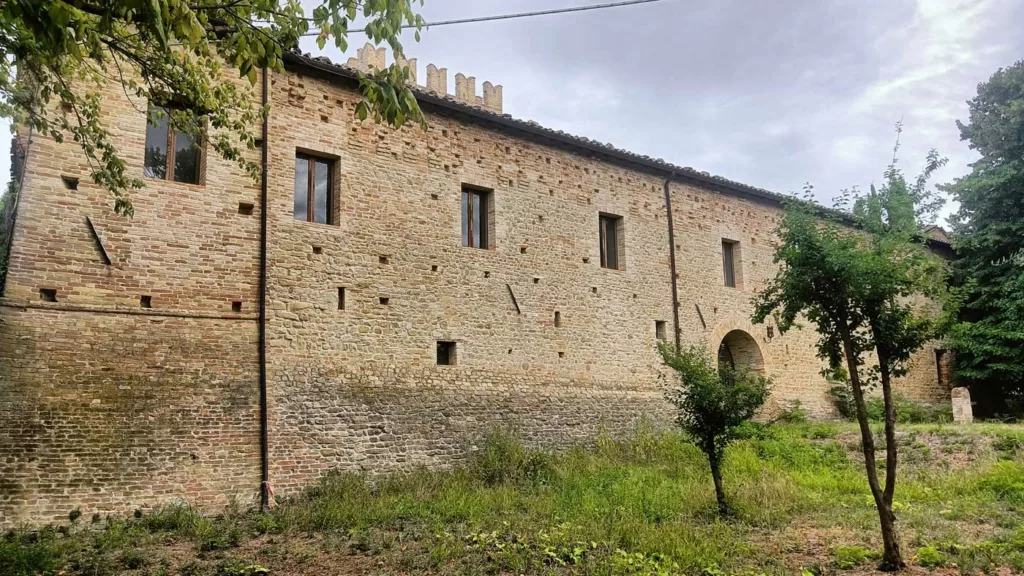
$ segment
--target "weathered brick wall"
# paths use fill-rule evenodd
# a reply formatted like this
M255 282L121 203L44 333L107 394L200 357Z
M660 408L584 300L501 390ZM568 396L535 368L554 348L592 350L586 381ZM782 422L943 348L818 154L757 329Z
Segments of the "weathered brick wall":
M357 93L350 87L287 72L273 77L269 147L268 366L271 483L280 494L295 491L331 468L379 472L421 465L442 465L465 456L477 437L496 422L516 423L531 443L550 447L591 440L600 429L617 434L632 430L641 419L664 423L670 414L661 394L665 374L655 351L655 321L664 321L671 339L672 306L664 178L428 108L429 130L410 127L396 132L353 119ZM109 214L107 195L91 186L74 146L38 138L33 145L0 327L0 447L31 446L0 463L6 497L0 497L0 523L58 518L71 509L119 511L182 497L210 503L254 495L259 483L256 326L259 188L232 165L210 156L204 186L151 181L133 196L137 216L129 222ZM777 380L769 412L797 398L817 416L831 413L810 327L783 335L750 324L751 297L772 276L771 243L779 207L697 183L672 182L682 334L685 343L706 340L713 351L727 337ZM292 218L296 151L336 158L336 225L312 224ZM493 189L494 230L491 250L461 246L461 185ZM141 174L145 119L117 90L107 94L118 146L134 172ZM623 270L601 269L597 231L600 212L623 217ZM934 353L923 353L908 394L926 396L934 379ZM723 286L722 239L738 242L737 288ZM436 341L457 341L457 366L435 366ZM104 265L83 221L90 214L114 263ZM39 302L39 287L58 289L58 303ZM63 188L62 173L82 178L78 192ZM152 295L153 310L139 310L142 294ZM256 205L251 216L238 213L239 201ZM338 309L338 287L346 288L345 310ZM243 301L243 312L231 313L231 301Z
M31 141L4 297L0 302L0 495L0 526L63 519L76 506L85 514L129 511L182 498L205 504L222 504L234 496L248 503L259 488L258 374L255 317L258 280L259 187L233 164L211 156L202 186L146 179L146 188L131 193L136 215L130 221L113 214L111 196L91 183L89 166L74 142L60 144L35 134ZM134 176L142 177L146 125L145 102L128 102L119 86L112 85L103 92L104 109L115 145ZM106 264L87 226L89 215L112 262ZM40 301L39 288L55 289L57 303ZM257 205L251 216L238 213L240 201ZM78 178L78 190L68 189L61 177ZM142 295L150 295L152 308L141 308ZM232 313L233 301L242 302L242 313Z
M255 321L244 321L85 312L54 309L0 307L0 478L0 526L63 520L76 507L84 513L129 513L135 508L182 498L203 505L225 505L231 497L249 503L259 485L257 366L255 360Z

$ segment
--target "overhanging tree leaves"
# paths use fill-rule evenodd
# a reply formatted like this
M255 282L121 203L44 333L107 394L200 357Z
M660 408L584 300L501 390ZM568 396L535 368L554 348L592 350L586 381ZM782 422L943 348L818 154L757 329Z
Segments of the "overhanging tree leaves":
M759 323L773 315L782 333L790 330L802 317L813 323L818 334L817 355L827 361L831 373L838 373L845 362L861 434L868 481L879 517L883 541L882 569L897 570L903 567L892 507L897 475L896 417L891 380L905 374L910 356L938 333L939 315L927 313L918 300L921 296L940 297L944 288L944 267L926 251L916 216L929 210L920 203L929 197L925 190L929 176L942 163L937 154L930 154L925 172L910 186L894 163L886 172L884 186L856 199L853 214L842 219L858 224L858 231L834 218L822 220L822 213L807 202L791 202L777 231L778 239L774 259L781 267L777 275L755 299L754 321ZM878 477L874 437L868 421L865 398L868 389L880 383L885 407L886 472L883 484Z
M729 512L722 481L721 466L725 449L734 438L735 429L752 418L766 400L771 383L768 378L757 374L734 370L724 365L719 366L713 361L705 343L678 350L670 343L660 342L659 351L664 363L676 372L679 384L666 390L667 399L677 408L676 422L707 456L713 478L719 515L724 516Z
M964 303L961 309L960 321L951 334L956 357L956 381L971 388L973 398L979 402L979 413L986 415L1024 411L1024 60L1008 68L999 70L986 82L979 84L976 97L969 101L969 124L957 123L962 137L982 157L971 165L971 173L945 187L961 205L952 222L957 258L954 264L954 282L963 288Z
M244 158L242 150L254 147L255 131L264 112L251 91L230 80L242 77L255 84L260 69L282 70L283 52L297 46L299 38L311 29L319 32L317 41L322 49L330 39L344 52L351 23L360 17L368 39L375 44L388 43L396 54L403 54L398 36L403 25L422 27L422 19L413 12L413 0L320 0L307 18L298 0L8 0L0 4L0 45L6 54L0 66L0 114L60 142L69 137L79 144L91 165L93 180L114 195L116 212L130 216L133 208L126 194L144 183L130 173L112 142L102 116L103 99L95 86L116 82L144 113L149 103L173 103L205 119L197 124L192 114L171 113L170 127L190 135L193 141L206 141L224 158L233 161L256 178L260 168ZM405 82L406 71L393 67L362 77L363 113L397 127L408 121L423 121L414 97Z

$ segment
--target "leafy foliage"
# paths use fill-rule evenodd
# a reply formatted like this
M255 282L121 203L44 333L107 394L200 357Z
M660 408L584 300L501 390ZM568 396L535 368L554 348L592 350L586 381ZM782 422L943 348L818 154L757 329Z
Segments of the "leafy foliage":
M802 317L812 322L818 334L817 352L828 364L825 375L837 375L844 362L861 434L869 485L879 514L884 546L882 567L899 570L903 565L894 525L893 503L897 457L895 434L896 408L891 386L892 380L905 374L910 356L938 334L942 319L920 304L919 297L943 298L945 287L945 269L938 259L928 254L918 220L938 207L927 190L928 178L944 161L933 151L928 156L923 173L910 185L894 161L885 172L884 186L861 196L854 190L843 191L836 204L841 209L853 204L852 212L842 218L831 212L825 221L810 202L791 202L778 229L774 260L781 267L776 276L755 299L755 323L774 316L781 333L789 331ZM867 388L881 384L886 444L886 479L883 487L878 478L865 394Z
M197 124L190 113L171 114L170 126L191 136L193 141L206 141L218 153L258 178L258 165L244 158L242 150L254 147L254 131L266 111L259 106L251 89L231 79L244 77L250 87L258 81L258 69L282 70L283 52L297 47L299 38L311 29L319 32L317 42L322 49L330 38L344 52L350 24L361 16L369 42L389 44L397 55L403 52L398 36L404 24L419 29L424 21L412 11L412 0L320 0L307 18L299 0L89 0L68 2L61 0L10 0L0 5L0 43L6 55L0 64L0 114L59 142L68 137L79 144L92 168L91 178L114 195L114 210L131 216L133 207L125 194L144 185L119 156L103 119L100 87L112 82L121 85L125 94L142 114L150 104L175 104L205 119ZM362 113L396 126L423 119L405 79L407 70L394 67L362 78Z
M956 352L955 376L959 382L972 388L972 398L981 401L981 412L991 414L1024 411L1024 63L1024 59L1009 67L998 71L978 86L977 95L969 101L969 123L958 122L961 136L982 157L971 165L971 173L944 188L960 203L959 211L952 220L957 259L954 265L953 281L964 289L959 323L952 332L953 347Z
M666 397L676 408L676 424L687 433L708 458L715 483L719 512L724 515L728 510L721 484L720 467L726 446L736 438L737 429L752 418L767 398L771 382L766 376L734 370L724 365L716 366L705 344L696 344L680 350L670 343L661 341L658 348L664 363L676 372L679 384L666 390Z
M515 430L504 427L494 427L483 439L483 447L473 457L470 468L474 475L488 485L498 485L504 483L529 482L538 482L550 477L551 471L551 456L542 451L525 447L519 435Z

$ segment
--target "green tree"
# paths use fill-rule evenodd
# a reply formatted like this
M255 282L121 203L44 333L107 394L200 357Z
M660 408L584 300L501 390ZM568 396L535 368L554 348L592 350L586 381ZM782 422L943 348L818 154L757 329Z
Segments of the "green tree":
M320 0L307 18L298 0L8 0L0 4L0 45L5 53L0 70L0 114L60 142L69 137L79 144L91 165L93 180L114 195L116 212L130 216L133 210L126 193L144 184L127 171L101 118L103 100L96 86L114 82L141 102L173 103L206 119L198 124L189 113L171 114L171 127L193 136L193 142L204 138L222 157L234 161L257 179L259 166L244 159L242 149L254 147L254 133L264 113L252 91L230 80L240 77L255 85L260 69L282 70L283 52L297 47L299 38L312 29L321 48L330 40L344 52L350 24L359 17L372 44L388 43L397 55L403 52L398 36L403 25L417 27L417 40L422 19L412 11L413 0ZM364 99L356 112L399 127L408 120L423 121L414 97L405 82L407 71L394 66L360 78Z
M1024 410L1024 60L997 72L978 86L977 95L969 101L969 124L958 123L961 138L982 156L971 165L971 173L945 187L961 205L952 222L953 241L957 252L953 275L954 284L962 287L964 300L959 317L961 321L952 331L952 343L956 354L955 375L958 382L969 387L975 400L979 401L979 413L989 415Z
M926 251L924 240L919 234L916 214L929 211L926 207L915 207L916 201L927 196L924 190L930 174L944 162L933 152L921 177L911 186L893 163L886 172L884 186L861 197L847 192L840 200L855 199L853 213L842 216L823 212L809 202L791 201L778 230L774 261L781 266L777 275L755 299L755 323L773 316L784 334L803 318L812 323L818 334L817 353L829 364L826 373L841 374L844 362L861 434L867 478L879 516L883 545L882 569L897 570L903 567L892 507L897 475L896 415L891 380L906 374L908 357L936 335L940 319L914 304L920 296L940 297L944 288L944 266ZM884 405L886 463L884 485L878 478L874 437L869 422L865 399L866 391L880 383ZM855 230L847 224L852 220L861 230Z
M722 482L721 467L725 448L734 438L736 428L751 419L766 400L771 383L766 376L734 370L724 365L719 366L712 360L706 343L678 350L670 343L660 342L659 351L664 363L676 372L679 384L666 390L666 398L677 408L676 422L707 456L712 474L719 514L724 517L729 511Z

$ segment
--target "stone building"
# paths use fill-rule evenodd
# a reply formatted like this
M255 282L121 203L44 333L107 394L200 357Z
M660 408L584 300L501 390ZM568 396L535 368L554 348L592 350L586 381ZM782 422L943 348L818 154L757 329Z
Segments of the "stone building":
M278 495L294 492L332 468L380 472L449 462L471 451L473 440L495 422L514 422L529 442L552 447L586 441L601 431L628 433L641 419L665 420L656 339L705 340L726 359L775 375L774 407L797 399L816 416L831 412L809 328L782 335L771 325L750 325L751 297L773 273L771 246L781 195L502 115L502 87L485 83L478 97L474 79L456 75L455 96L447 95L447 71L430 65L418 98L430 125L392 130L353 116L359 98L352 68L383 65L384 54L367 47L347 67L299 54L286 55L286 72L265 79L271 109L262 148L250 153L264 164L266 177L257 183L233 164L147 122L145 110L114 86L105 89L105 110L120 154L147 185L133 195L134 219L113 215L108 194L90 183L88 165L74 144L25 134L24 177L0 319L0 525L59 520L71 511L121 513L182 498L211 507L235 498L251 502L265 480ZM948 388L937 381L937 351L921 351L900 391L920 399L948 398Z

